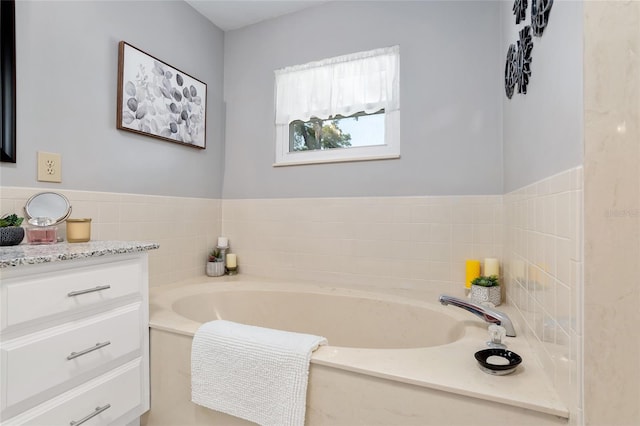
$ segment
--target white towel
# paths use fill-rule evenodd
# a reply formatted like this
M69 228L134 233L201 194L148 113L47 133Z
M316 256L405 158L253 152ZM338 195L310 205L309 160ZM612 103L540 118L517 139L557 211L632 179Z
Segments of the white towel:
M328 343L324 337L245 325L223 320L217 320L203 324L196 332L193 340L191 358L192 386L192 402L203 406L264 425L304 425L309 366L311 354L320 345Z

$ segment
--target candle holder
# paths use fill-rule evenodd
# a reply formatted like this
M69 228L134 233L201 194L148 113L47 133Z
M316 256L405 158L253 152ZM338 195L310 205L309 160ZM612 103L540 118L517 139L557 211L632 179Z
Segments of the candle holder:
M224 246L221 246L220 245L216 246L220 253L220 257L222 260L223 265L226 265L226 254L229 247L228 245Z
M238 267L236 266L234 267L227 267L228 275L236 275L238 272Z

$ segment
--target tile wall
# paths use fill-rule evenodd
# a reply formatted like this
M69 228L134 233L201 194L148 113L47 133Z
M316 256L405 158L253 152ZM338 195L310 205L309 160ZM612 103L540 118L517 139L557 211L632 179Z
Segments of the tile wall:
M504 196L505 216L505 276L508 299L522 317L525 335L538 353L541 361L559 393L572 412L572 423L578 425L582 409L579 397L582 388L581 353L582 344L583 242L583 179L582 168L578 167L548 178L510 193Z
M405 197L224 200L222 204L223 233L230 238L231 249L238 254L238 262L243 273L258 275L377 287L383 289L421 290L428 285L431 290L457 292L463 292L464 272L464 259L469 258L500 257L502 248L502 196L452 196L448 197Z
M150 286L169 284L204 274L206 258L209 249L215 245L221 226L220 218L221 202L217 199L190 198L63 190L54 190L68 197L72 206L72 218L88 217L92 218L92 239L101 240L127 240L152 241L160 244L160 249L150 251ZM41 188L27 188L1 187L0 192L0 215L13 212L23 216L23 208L28 198L37 193L48 190ZM65 230L61 227L60 232L64 235Z

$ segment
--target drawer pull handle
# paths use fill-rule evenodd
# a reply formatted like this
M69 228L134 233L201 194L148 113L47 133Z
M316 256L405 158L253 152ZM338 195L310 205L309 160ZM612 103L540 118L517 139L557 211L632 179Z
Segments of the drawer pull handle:
M67 360L71 360L78 357L89 353L109 345L111 344L110 340L102 343L96 343L96 345L92 347L86 349L79 352L74 352L70 353L67 357Z
M98 415L111 407L111 404L106 404L105 406L101 407L96 407L94 411L88 415L81 419L77 421L72 421L68 424L71 426L77 426L82 424L94 417Z
M103 290L109 289L112 287L109 285L105 285L101 286L98 286L94 288L75 291L70 292L68 293L68 297L73 297L79 295L95 292Z

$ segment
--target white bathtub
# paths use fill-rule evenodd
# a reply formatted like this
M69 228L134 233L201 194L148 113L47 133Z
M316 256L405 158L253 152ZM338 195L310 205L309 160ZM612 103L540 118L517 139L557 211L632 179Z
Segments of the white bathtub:
M248 424L241 420L197 406L190 402L190 348L193 334L204 321L223 319L248 324L326 336L330 345L321 347L312 356L307 404L306 425L407 425L494 424L498 418L501 423L522 425L567 424L568 411L557 396L523 338L508 338L509 348L522 356L523 363L514 374L507 376L490 376L479 369L473 356L476 351L486 347L486 324L459 308L375 293L307 284L275 282L246 277L203 279L189 283L152 290L150 315L151 331L151 410L143 425Z
M332 346L385 349L417 348L441 345L456 341L464 335L464 323L457 318L454 311L416 305L403 304L374 297L370 294L356 295L338 291L301 290L243 290L243 285L225 289L215 288L205 293L181 297L172 304L172 310L178 314L199 323L219 319L283 330L314 334L326 337ZM407 326L407 324L438 324L438 327Z

